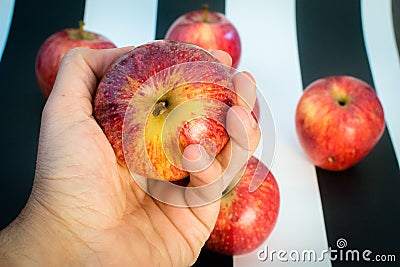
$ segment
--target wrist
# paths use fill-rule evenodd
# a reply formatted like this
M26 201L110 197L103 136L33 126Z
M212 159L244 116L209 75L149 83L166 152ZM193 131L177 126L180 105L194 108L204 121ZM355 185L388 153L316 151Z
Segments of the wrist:
M77 242L73 242L73 237L69 234L65 234L66 229L64 225L55 218L42 206L36 200L30 199L28 203L17 218L8 226L0 232L0 266L46 266L73 265L80 262L79 255L77 246Z

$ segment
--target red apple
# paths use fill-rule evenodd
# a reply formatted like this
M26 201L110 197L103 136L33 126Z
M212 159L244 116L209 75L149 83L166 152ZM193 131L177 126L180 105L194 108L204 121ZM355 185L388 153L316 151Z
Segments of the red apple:
M116 46L107 38L99 34L83 30L83 23L81 23L79 28L70 28L61 30L49 36L41 46L37 54L35 67L36 75L40 89L46 98L48 97L53 87L61 61L66 52L75 47L85 47L94 49L115 48Z
M339 171L347 169L356 164L368 154L378 142L382 135L385 127L384 114L381 104L374 90L366 83L356 78L348 76L332 76L316 80L307 87L299 101L296 112L295 120L296 130L301 145L306 153L314 164L319 167L328 170Z
M193 11L182 15L175 20L166 33L165 39L183 41L197 45L207 50L223 50L228 53L229 53L232 58L232 67L237 68L239 64L241 53L241 44L239 35L236 29L230 21L221 13L209 11L206 4L202 10Z
M173 181L187 177L188 173L182 168L181 162L183 149L190 144L202 144L209 153L218 153L224 146L229 139L224 123L227 110L236 103L236 95L233 90L233 85L231 76L225 66L218 63L217 59L207 51L197 46L179 41L159 40L135 48L123 56L112 65L100 82L94 101L94 115L113 147L119 163L139 175L150 178Z
M254 250L258 247L268 238L274 227L279 213L280 197L278 185L271 171L261 162L257 158L253 156L249 160L239 183L227 194L222 197L221 202L220 211L214 228L209 238L206 242L205 247L210 250L223 254L230 255L238 255L248 253ZM253 177L258 180L263 179L262 183L253 193L248 190Z

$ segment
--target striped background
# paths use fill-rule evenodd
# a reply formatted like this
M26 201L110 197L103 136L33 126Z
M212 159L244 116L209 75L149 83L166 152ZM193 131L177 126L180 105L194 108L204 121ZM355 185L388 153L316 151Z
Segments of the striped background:
M340 237L347 240L349 249L370 250L375 254L395 254L398 263L400 259L400 203L399 199L400 185L399 161L400 157L400 71L399 58L400 36L400 0L299 0L295 1L269 0L214 0L209 3L211 9L225 13L238 29L242 39L243 53L239 70L249 70L256 77L259 89L266 99L272 111L276 128L276 150L272 170L278 181L281 191L281 210L277 224L271 236L261 248L267 246L271 250L310 250L321 251L329 247L336 248L336 242ZM156 39L161 39L174 19L182 13L199 8L207 1L163 0L134 1L78 0L60 2L48 0L1 0L0 5L0 55L1 125L0 138L2 153L0 164L0 229L6 226L19 212L24 205L31 189L34 170L41 111L44 101L36 83L34 71L34 61L37 50L46 37L60 29L77 25L78 20L84 19L88 30L100 32L107 36L119 46L140 44ZM307 159L301 149L295 135L294 126L294 110L304 87L317 78L341 74L353 75L364 80L374 86L383 104L387 126L383 137L371 154L355 167L345 172L334 173L315 168ZM257 259L256 252L237 257L228 257L202 251L196 266L284 266L288 265L305 266L383 266L374 262L346 262L326 260L322 262L262 262Z

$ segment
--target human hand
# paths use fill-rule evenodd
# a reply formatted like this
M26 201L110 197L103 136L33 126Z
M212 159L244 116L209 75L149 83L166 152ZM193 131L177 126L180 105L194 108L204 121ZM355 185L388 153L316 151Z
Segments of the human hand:
M25 208L14 222L0 233L0 263L23 265L53 266L64 265L168 266L187 266L193 264L199 254L213 227L217 217L220 203L216 201L200 207L176 207L157 201L143 191L131 177L129 171L118 164L113 149L93 116L92 102L98 82L104 74L110 64L132 48L123 48L104 50L92 50L80 48L71 50L64 58L54 88L43 110L34 184L31 195ZM238 101L238 105L231 108L227 116L227 129L232 138L222 151L205 170L190 173L189 187L200 186L211 183L220 176L231 160L233 147L239 148L248 158L257 147L260 136L260 131L251 116L247 103L254 104L255 98L255 85L246 77L253 78L248 73L242 73L234 77L235 89L244 98ZM191 145L184 152L184 157L200 164L202 155L197 146ZM222 51L213 51L214 55L223 63L229 65L231 59ZM238 124L242 125L243 131L236 131Z

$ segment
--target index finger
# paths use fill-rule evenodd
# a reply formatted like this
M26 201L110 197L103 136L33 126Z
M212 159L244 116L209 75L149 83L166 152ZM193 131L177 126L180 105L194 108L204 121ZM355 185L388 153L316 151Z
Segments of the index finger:
M210 53L216 57L220 62L221 64L226 65L230 67L232 64L232 59L230 55L226 52L221 50L211 50Z
M254 77L248 72L244 71L242 72L238 72L234 74L232 78L234 83L235 90L237 94L237 104L241 106L246 107L250 110L252 110L255 104L256 100L256 85Z

